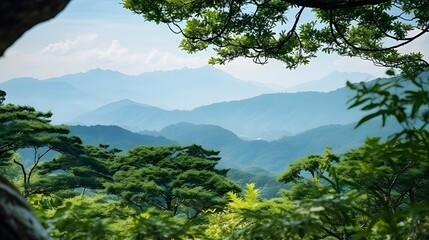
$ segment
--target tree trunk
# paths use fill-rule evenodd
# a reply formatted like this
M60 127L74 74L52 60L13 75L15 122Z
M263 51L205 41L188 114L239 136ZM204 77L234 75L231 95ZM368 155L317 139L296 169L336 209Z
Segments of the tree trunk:
M66 7L70 0L0 0L0 57L4 55L5 50L10 46L21 36L32 27L37 24L50 19L54 17Z
M0 235L2 240L29 239L50 239L46 231L34 215L23 197L19 193L14 186L5 179L0 177Z

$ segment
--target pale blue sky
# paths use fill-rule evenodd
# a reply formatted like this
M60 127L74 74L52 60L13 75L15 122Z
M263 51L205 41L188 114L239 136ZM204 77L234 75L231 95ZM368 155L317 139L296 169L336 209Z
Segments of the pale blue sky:
M133 75L151 71L179 69L184 67L193 68L206 65L211 52L204 52L191 55L177 49L181 37L170 32L166 26L145 22L142 17L122 8L121 0L72 0L65 10L52 20L38 25L29 31L12 46L0 60L0 82L17 77L24 77L28 76L43 79L67 74L87 71L94 68L110 69ZM222 66L217 67L243 80L256 82L267 85L276 86L281 89L307 81L319 79L334 71L347 72L366 72L374 76L383 76L385 70L373 66L370 62L343 57L323 55L313 60L311 64L294 70L288 70L280 63L273 60L267 65L263 66L255 65L251 59L240 59ZM428 52L427 48L428 36L424 36L412 45L407 46L406 50L417 49L424 52Z

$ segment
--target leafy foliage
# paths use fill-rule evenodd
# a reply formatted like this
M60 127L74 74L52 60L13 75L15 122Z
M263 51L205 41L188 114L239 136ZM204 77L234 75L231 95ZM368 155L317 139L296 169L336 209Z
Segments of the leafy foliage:
M258 190L259 190L259 194L260 198L265 199L269 199L273 198L278 197L281 189L288 187L286 184L277 181L276 177L272 175L268 172L260 168L251 168L239 170L237 169L232 169L228 172L227 177L238 184L242 189L246 189L248 183L253 183Z
M371 112L359 121L358 126L374 118L381 117L383 126L388 118L392 118L400 124L404 130L401 134L409 134L414 129L424 130L429 122L429 77L428 72L424 72L418 77L410 79L405 79L396 77L388 80L384 79L378 81L373 84L364 83L356 84L347 83L349 87L357 93L350 101L350 108L359 107L363 110Z
M184 37L180 45L183 50L192 53L205 50L211 46L218 55L210 59L211 64L223 64L239 57L251 58L256 63L265 64L270 59L276 59L285 63L286 67L292 69L300 65L309 63L311 59L316 57L318 52L335 53L343 56L356 57L369 60L377 65L398 68L409 78L413 78L423 70L428 69L429 65L423 58L420 52L403 54L397 49L411 42L427 32L429 19L425 11L429 7L427 2L414 0L388 1L296 1L292 0L272 1L204 1L124 0L124 7L142 16L149 21L167 24L174 33L180 34ZM305 11L311 7L311 12Z
M38 194L31 196L29 200L35 211L42 219L52 237L60 239L104 239L108 236L112 235L114 231L109 227L119 216L118 206L115 202L106 200L101 196L90 197L78 196L63 200L55 196L46 196Z
M82 189L83 193L87 189L93 190L104 189L104 183L112 180L111 172L109 171L108 166L109 162L112 162L116 155L121 150L115 149L109 149L109 146L100 144L99 146L94 146L86 145L80 155L72 154L64 154L54 157L51 161L47 161L41 164L39 171L40 177L32 184L31 189L32 193L42 193L47 194L54 193L59 194L59 192L63 191L67 194L77 189Z
M421 213L427 212L428 178L428 152L424 141L413 141L412 145L408 142L388 140L382 144L377 138L368 140L361 148L350 151L335 161L326 161L326 156L312 156L300 160L294 164L282 175L280 179L287 182L294 181L295 185L289 190L285 192L285 197L296 201L300 204L328 209L330 204L334 204L329 211L320 211L316 218L324 219L323 224L316 224L312 228L319 229L318 236L323 236L323 233L341 239L335 236L359 236L368 239L388 238L399 239L412 238L416 236L425 236L427 222ZM335 203L336 196L345 200ZM322 204L318 199L331 199Z
M239 191L239 188L225 177L227 171L214 168L220 158L217 156L218 152L203 149L200 145L192 145L187 147L138 147L130 151L126 155L119 158L112 164L113 178L113 182L106 184L108 193L117 195L127 202L141 209L149 207L155 207L161 210L165 210L170 211L173 215L180 214L184 214L189 218L195 217L203 210L210 208L218 208L225 204L226 200L223 196L230 191Z
M247 184L245 193L243 197L240 197L236 194L232 192L228 193L229 199L230 201L227 206L223 211L210 210L211 213L208 218L208 222L205 228L206 234L210 236L214 239L225 239L236 231L241 229L249 223L245 218L242 218L239 213L242 210L253 210L257 208L261 203L259 199L259 191L256 189L254 184Z
M0 94L1 98L0 107L0 134L2 137L0 140L0 160L5 161L11 161L19 166L23 177L23 181L25 189L25 194L28 194L27 188L31 181L32 175L38 166L43 157L52 151L73 154L79 154L82 147L80 138L67 136L70 130L65 126L57 126L50 124L50 118L52 114L50 112L46 113L39 112L29 106L20 106L11 104L3 105L6 94L2 91ZM33 150L33 157L31 166L27 166L17 157L11 153L24 148L29 148Z

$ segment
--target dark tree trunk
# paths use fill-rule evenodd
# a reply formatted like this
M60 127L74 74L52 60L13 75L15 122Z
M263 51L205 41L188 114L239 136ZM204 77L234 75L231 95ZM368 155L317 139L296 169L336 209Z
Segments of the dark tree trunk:
M66 7L70 0L0 0L0 57L4 55L5 50L10 46L21 36L32 27L37 24L50 19L54 17Z
M5 240L27 239L42 240L50 238L45 230L32 212L26 201L15 188L5 179L0 177L0 239Z

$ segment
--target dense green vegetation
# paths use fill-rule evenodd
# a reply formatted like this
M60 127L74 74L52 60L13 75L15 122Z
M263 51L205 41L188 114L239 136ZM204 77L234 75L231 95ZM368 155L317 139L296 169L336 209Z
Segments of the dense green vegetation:
M361 146L338 156L328 147L324 154L307 156L291 164L279 177L279 181L288 185L277 198L261 199L255 184L247 184L245 192L240 195L238 186L226 178L228 170L216 168L219 152L205 149L199 145L160 147L138 147L126 152L104 145L85 147L78 138L68 135L68 127L51 125L49 118L52 114L39 112L32 107L4 104L6 93L0 90L0 171L17 184L52 236L61 239L298 239L429 239L429 89L428 64L419 53L402 54L396 49L428 31L427 2L410 0L368 2L364 0L348 1L329 1L328 6L316 1L155 1L127 0L125 6L153 21L172 24L186 37L180 46L190 52L204 50L211 44L216 46L218 55L212 62L225 62L240 56L251 57L257 62L265 62L266 58L276 58L286 63L289 69L307 63L318 51L335 52L344 56L355 56L370 60L379 65L390 67L387 74L395 76L395 69L399 69L402 75L384 82L348 84L355 94L349 102L351 108L357 107L369 112L358 122L358 126L375 119L381 119L382 125L392 121L401 126L401 130L386 139L370 138ZM288 19L284 13L294 9L298 11L291 30L276 32ZM305 7L312 7L318 22L298 24ZM29 164L22 163L16 151L27 148L34 150L33 162ZM392 47L384 46L386 38L400 42ZM410 38L409 33L418 30L422 33ZM59 152L53 156L47 153L52 151ZM182 29L180 25L184 20L186 24Z
M277 184L273 177L259 169L249 169L245 172L233 170L228 174L237 184L226 178L228 170L217 168L219 152L205 149L199 145L179 146L138 146L125 152L107 145L83 145L80 139L70 135L66 126L54 126L49 121L50 113L41 113L30 107L3 103L7 93L2 91L0 109L2 118L0 128L3 137L0 142L1 172L18 185L51 235L60 239L117 239L122 238L139 239L357 239L424 239L429 237L429 201L429 147L427 77L423 75L411 81L414 87L401 92L393 89L410 82L399 79L393 82L377 83L370 86L350 85L358 93L349 104L377 110L361 120L360 125L378 116L384 121L397 121L402 130L386 139L370 138L360 147L337 156L328 147L323 155L310 155L294 162L279 176ZM35 152L32 164L23 164L17 150L28 148ZM240 186L246 190L240 195ZM386 100L380 101L378 94ZM58 154L49 155L50 150Z

